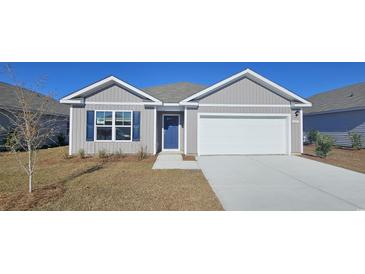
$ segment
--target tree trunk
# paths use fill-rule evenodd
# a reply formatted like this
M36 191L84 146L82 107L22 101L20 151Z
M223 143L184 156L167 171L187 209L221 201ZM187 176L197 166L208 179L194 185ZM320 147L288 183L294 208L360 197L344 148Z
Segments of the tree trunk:
M31 152L32 154L30 146L28 146L28 169L29 185L29 193L33 192L32 191L32 161Z
M29 177L29 193L33 192L32 191L32 174L30 174Z

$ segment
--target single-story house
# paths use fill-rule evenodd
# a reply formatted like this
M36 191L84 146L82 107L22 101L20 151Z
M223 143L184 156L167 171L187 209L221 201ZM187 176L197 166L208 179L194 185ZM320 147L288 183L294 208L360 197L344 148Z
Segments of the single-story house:
M62 98L59 102L70 105L70 154L76 154L81 148L90 155L102 150L112 153L119 151L126 153L136 153L143 147L147 153L154 154L163 151L175 151L187 154L200 155L235 154L284 154L299 153L303 152L302 108L311 106L310 102L250 70L247 69L209 87L188 83L178 83L143 89L137 88L113 76L108 77Z
M66 144L68 141L69 107L69 106L61 104L58 101L34 91L22 87L21 89L24 94L24 98L29 104L31 111L39 111L40 107L47 101L47 106L43 115L45 120L50 120L54 121L53 129L55 134L48 139L50 140L45 140L45 145L55 145L58 141L57 135L62 133L64 135ZM11 128L14 127L12 120L17 112L21 110L19 99L17 95L18 87L4 82L0 82L0 149L3 149L3 143Z
M313 107L309 108L304 111L304 128L305 132L309 132L312 129L317 130L322 133L333 137L337 146L351 146L351 142L348 133L351 132L362 134L363 146L365 146L365 83L360 83L358 84L352 85L321 93L313 96L308 99L312 102Z

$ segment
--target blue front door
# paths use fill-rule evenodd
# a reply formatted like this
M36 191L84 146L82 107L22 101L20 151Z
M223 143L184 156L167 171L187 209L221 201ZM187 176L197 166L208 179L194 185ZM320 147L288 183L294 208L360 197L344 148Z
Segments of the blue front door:
M164 127L163 132L164 136L163 149L167 150L171 149L172 150L179 149L179 117L175 115L165 115L163 118L163 123Z

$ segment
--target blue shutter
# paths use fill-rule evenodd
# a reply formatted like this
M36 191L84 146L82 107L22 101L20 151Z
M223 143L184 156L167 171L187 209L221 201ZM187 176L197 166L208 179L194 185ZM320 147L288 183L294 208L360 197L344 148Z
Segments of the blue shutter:
M140 141L140 112L138 111L134 111L133 114L133 141Z
M86 134L86 141L94 141L94 111L87 111L87 117Z

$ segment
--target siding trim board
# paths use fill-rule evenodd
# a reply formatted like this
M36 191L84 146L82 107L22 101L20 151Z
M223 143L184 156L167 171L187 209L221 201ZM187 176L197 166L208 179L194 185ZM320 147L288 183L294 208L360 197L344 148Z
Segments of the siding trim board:
M154 140L153 150L153 154L154 156L157 152L157 109L155 106L154 111L154 137L153 136Z
M138 105L142 106L145 105L149 106L161 105L156 103L150 102L97 102L92 101L90 102L85 102L85 105Z
M72 143L73 127L73 107L71 104L70 109L70 120L69 124L70 122L69 131L69 154L71 157L72 153L72 147L73 143Z
M184 154L187 154L187 131L188 127L187 120L187 107L185 107L184 110Z
M287 104L289 105L281 104L283 105L277 104L272 105L268 104L216 104L202 103L198 105L202 107L269 107L282 108L284 107L291 108L291 105Z
M304 110L300 109L300 125L301 123L300 130L300 138L301 142L300 142L301 144L300 153L303 153L304 151L303 145L304 141L303 132L303 111Z

